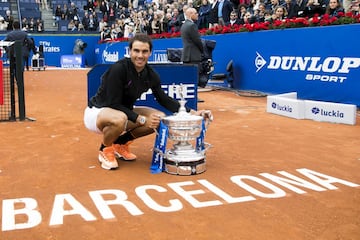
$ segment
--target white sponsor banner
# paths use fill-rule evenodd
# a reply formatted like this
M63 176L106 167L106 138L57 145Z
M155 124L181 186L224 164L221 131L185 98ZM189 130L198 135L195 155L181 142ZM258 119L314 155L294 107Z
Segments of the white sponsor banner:
M356 121L356 105L348 104L343 104L326 102L305 100L305 118L310 119L317 121L331 122L336 123L342 123L346 124L355 125Z
M302 100L298 100L297 98L297 94L296 92L292 92L290 93L282 94L270 96L267 97L267 112L268 112L289 117L297 119L304 119L304 103Z
M297 93L295 92L288 93L270 96L267 97L267 112L289 117L297 119L309 119L317 121L337 123L356 125L356 105L350 104L344 104L329 102L319 101L303 100L297 99Z

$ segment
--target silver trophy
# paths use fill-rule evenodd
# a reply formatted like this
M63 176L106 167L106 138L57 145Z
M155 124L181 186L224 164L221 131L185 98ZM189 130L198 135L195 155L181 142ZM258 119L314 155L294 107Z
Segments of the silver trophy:
M191 175L203 173L206 169L206 163L205 154L210 146L210 144L203 142L203 146L200 148L195 146L201 133L204 133L209 123L209 121L203 124L203 116L196 116L186 112L186 108L185 107L186 101L183 96L182 90L182 86L178 86L178 92L181 98L179 111L173 115L165 117L162 120L164 124L168 127L168 138L172 141L173 145L170 149L166 149L164 154L165 172L178 175Z

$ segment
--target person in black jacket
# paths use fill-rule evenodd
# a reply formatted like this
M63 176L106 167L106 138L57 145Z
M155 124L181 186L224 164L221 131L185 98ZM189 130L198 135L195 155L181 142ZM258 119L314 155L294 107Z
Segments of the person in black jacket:
M308 1L304 10L304 16L310 18L314 17L316 15L321 16L325 13L326 7L326 3L321 0L308 0Z
M33 38L27 38L25 39L24 40L24 46L23 55L24 65L28 71L29 69L29 59L30 53L32 50L33 54L36 54L37 50L36 49L35 42Z
M20 27L20 22L18 21L14 21L13 24L13 31L9 32L6 36L4 40L5 41L15 42L16 41L20 41L22 45L22 47L23 57L26 50L27 47L25 45L26 39L28 39L28 35L27 32L21 30ZM7 49L7 53L9 58L13 57L14 58L15 58L14 45L13 45Z
M292 0L285 0L285 5L284 5L286 9L287 13L287 18L289 19L296 18L298 16L299 6Z
M208 0L201 0L202 3L199 9L199 17L197 21L197 24L199 29L208 28L209 24L209 14L211 9L211 5L209 4Z
M113 169L118 167L117 159L130 160L135 160L137 156L129 151L129 144L135 139L154 133L155 129L159 126L161 119L165 114L160 111L150 107L134 106L137 99L144 93L151 89L153 94L158 102L164 107L172 112L178 112L180 105L178 101L168 96L161 87L160 77L147 63L152 51L152 42L150 37L146 34L137 34L129 40L129 52L130 58L124 58L111 65L109 69L103 74L101 84L96 92L95 96L91 97L84 113L84 123L87 129L94 132L102 134L103 138L101 144L98 158L103 169ZM198 112L187 107L187 111L195 115L211 118L211 112L203 110Z

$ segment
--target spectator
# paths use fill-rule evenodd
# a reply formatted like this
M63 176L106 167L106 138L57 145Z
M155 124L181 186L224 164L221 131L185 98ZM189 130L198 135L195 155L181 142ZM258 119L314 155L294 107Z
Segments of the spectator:
M167 12L165 15L164 19L163 20L163 28L164 32L171 32L171 30L169 26L169 22L170 22L172 17L171 14L172 13Z
M6 22L5 21L4 17L0 16L0 31L6 31L7 30L7 26L8 26Z
M98 27L100 29L98 29L101 34L102 30L103 32L104 30L108 25L106 21L102 18L101 17Z
M297 16L299 7L298 6L293 0L285 0L285 7L288 14L287 17L289 19L296 18ZM314 1L312 0L307 0L310 1Z
M300 17L304 17L304 12L306 7L307 1L308 0L296 0L296 3L298 7L298 12L297 16Z
M230 17L230 21L227 23L226 24L227 26L231 26L231 27L235 25L239 25L243 23L241 21L238 17L238 15L236 11L234 10L235 11L231 12Z
M243 20L242 18L242 23L245 24L251 24L255 22L256 22L256 17L249 11L248 10L245 14Z
M46 10L44 9L49 10L47 0L41 0L42 5L42 9L44 10Z
M121 19L125 19L129 17L130 15L128 9L123 6L121 7L120 7L119 11L118 15L119 13L119 18Z
M199 17L197 23L199 29L208 28L209 26L209 14L211 9L211 5L209 4L208 0L202 0L201 3L201 5L199 9Z
M231 2L228 0L219 0L218 11L218 21L219 25L224 26L225 26L225 23L230 21L230 14L233 10L233 6Z
M76 28L75 21L74 20L70 20L68 24L68 30L71 31L77 31L77 26Z
M179 11L176 7L175 9L174 7L171 19L169 22L170 32L179 32L180 30L181 24L179 16Z
M186 10L190 7L186 4L185 3L182 7L182 9L179 13L180 26L181 28L181 26L185 21L186 18L185 15Z
M344 13L344 9L341 4L339 0L330 0L325 12L327 15L328 13L330 17L339 17L339 13Z
M217 0L213 0L213 4L212 2L211 7L209 14L209 28L210 28L214 27L218 25L218 2Z
M13 30L14 17L11 15L11 11L10 10L6 10L6 13L4 19L7 24L7 30L9 31Z
M247 11L247 9L246 5L242 4L239 5L239 10L238 17L239 19L243 19Z
M243 4L244 5L249 6L251 2L251 0L239 0L239 4Z
M111 41L113 39L111 33L111 28L108 26L107 26L103 28L103 31L101 31L100 36L100 40L103 42Z
M264 3L260 3L258 8L254 13L254 17L255 17L257 22L265 22L265 16L267 9L266 11L266 7Z
M109 9L109 4L107 0L101 0L101 3L99 9L102 14L103 18L106 22L108 21Z
M113 8L115 8L115 5L112 3L109 4L108 17L108 21L110 24L114 23L115 19L115 11L117 11Z
M240 1L238 0L230 0L233 6L234 10L237 10L240 4Z
M153 19L154 13L152 8L149 8L148 10L145 18L151 23L151 22ZM132 14L130 16L132 19Z
M67 4L64 4L63 7L63 12L62 10L63 13L61 19L62 20L66 20L67 18L68 9Z
M41 19L37 19L36 22L36 32L44 32L44 25L42 20Z
M88 19L86 19L85 23L84 21L84 26L85 30L90 31L95 31L97 30L99 25L97 19L98 18L95 18L93 14L90 13Z
M350 12L353 5L354 5L354 1L356 4L357 0L343 0L341 1L345 12Z
M131 23L128 28L128 33L127 37L129 38L133 38L135 35L135 30L133 25Z
M96 7L93 0L88 0L86 5L84 6L84 10L91 12L95 12L95 9Z
M116 23L112 25L111 30L111 38L114 39L122 38L123 37L123 33L121 28L119 24L117 23Z
M84 15L81 20L82 25L84 26L85 30L87 30L87 23L89 20L89 14L93 14L90 12L86 11L85 10Z
M134 26L135 26L134 22L131 21L131 19L127 19L127 21L125 21L124 32L124 38L130 38L132 34L133 36L134 34ZM150 28L151 30L151 25Z
M272 17L271 10L268 10L268 8L265 12L264 19L265 22L272 22Z
M350 8L351 13L355 16L358 16L359 14L359 8L360 6L359 1L353 1L353 2Z
M161 26L161 22L159 18L159 15L158 14L154 14L154 17L151 23L152 33L153 34L160 34L162 31Z
M29 22L29 30L30 32L34 32L36 29L36 22L34 18L31 18Z
M60 20L63 19L64 15L64 13L63 9L62 9L60 4L58 4L55 9L55 21L54 26L58 25Z
M160 18L161 28L161 32L164 32L165 31L163 27L164 25L163 20L164 22L165 16L165 12L163 10L159 10L158 12L159 20Z
M144 23L142 32L144 33L148 33L146 34L150 35L152 34L151 22L147 19L144 19Z
M259 6L255 4L257 4L257 0L251 0L249 4L247 6L247 11L250 11L253 15L254 13L254 12L258 7ZM234 9L236 9L235 6Z
M21 23L23 32L24 31L29 31L29 22L27 18L25 17L23 17Z
M272 16L272 21L278 20L282 21L282 20L286 19L287 15L287 12L284 6L278 5L274 10Z
M306 17L311 18L316 14L320 16L324 14L326 9L326 5L322 3L321 3L317 0L308 0L308 2L304 10L304 12L303 16Z
M286 4L280 2L280 0L271 0L270 3L270 7L269 9L271 10L272 14L275 14L275 8L276 10L278 6L282 6Z
M78 8L73 1L72 3L71 1L70 7L67 9L66 16L68 20L75 20L75 15L77 18L78 14Z

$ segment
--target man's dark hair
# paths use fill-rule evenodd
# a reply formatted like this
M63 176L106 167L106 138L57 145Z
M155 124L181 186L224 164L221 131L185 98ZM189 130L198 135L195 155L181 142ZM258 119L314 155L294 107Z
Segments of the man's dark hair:
M20 29L20 22L18 21L14 21L13 24L13 28L16 29Z
M129 43L129 47L131 50L134 42L135 41L139 41L144 43L148 43L150 48L150 50L151 52L153 47L152 43L152 39L146 34L141 34L137 33L134 37L130 38Z

